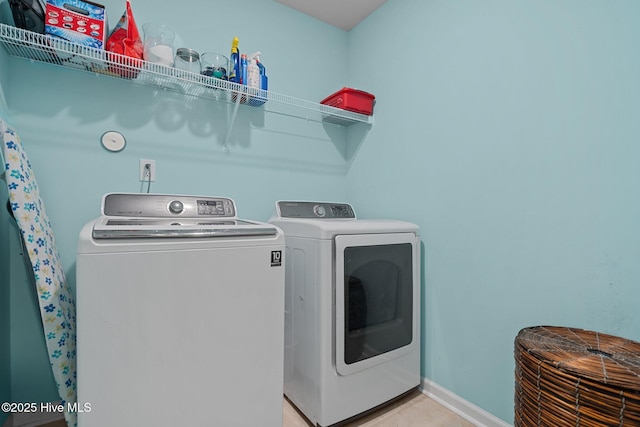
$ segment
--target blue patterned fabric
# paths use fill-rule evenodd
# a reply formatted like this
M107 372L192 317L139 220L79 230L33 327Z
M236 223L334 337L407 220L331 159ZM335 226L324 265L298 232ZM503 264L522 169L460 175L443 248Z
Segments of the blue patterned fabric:
M19 137L16 132L0 120L0 130L3 142L2 147L5 163L5 179L8 187L10 204L20 231L32 265L46 342L50 363L60 396L65 406L65 418L69 427L77 426L75 413L66 412L67 402L76 403L76 356L75 301L64 275L50 222L46 213L35 177Z

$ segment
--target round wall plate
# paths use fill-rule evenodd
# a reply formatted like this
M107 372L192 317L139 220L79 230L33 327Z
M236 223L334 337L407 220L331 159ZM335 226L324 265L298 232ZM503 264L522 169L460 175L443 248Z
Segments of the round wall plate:
M116 131L108 131L103 134L101 138L101 142L104 148L112 152L118 152L124 149L126 144L126 140L122 134Z

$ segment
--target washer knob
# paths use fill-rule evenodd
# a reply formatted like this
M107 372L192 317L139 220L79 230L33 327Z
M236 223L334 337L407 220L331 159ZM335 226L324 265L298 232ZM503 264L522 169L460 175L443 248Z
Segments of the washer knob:
M313 212L319 217L324 217L326 214L326 210L324 206L320 205L315 205L313 209Z
M183 212L184 208L184 206L182 202L178 200L175 200L170 202L169 207L169 211L174 214L179 214Z

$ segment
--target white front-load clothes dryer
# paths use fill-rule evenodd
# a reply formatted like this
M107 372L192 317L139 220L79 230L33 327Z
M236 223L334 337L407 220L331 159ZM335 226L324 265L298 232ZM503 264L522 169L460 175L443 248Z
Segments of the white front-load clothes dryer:
M420 274L418 226L409 222L389 220L358 220L351 205L339 203L280 201L276 203L276 212L269 222L281 228L285 235L286 276L285 281L285 362L284 391L288 399L315 425L328 426L358 415L416 388L420 382Z
M77 251L77 300L78 402L81 408L87 403L90 410L78 414L79 427L149 426L230 427L282 427L283 405L284 269L283 259L284 238L281 230L270 224L238 219L234 202L230 198L175 195L110 193L102 198L102 217L86 224L80 233Z

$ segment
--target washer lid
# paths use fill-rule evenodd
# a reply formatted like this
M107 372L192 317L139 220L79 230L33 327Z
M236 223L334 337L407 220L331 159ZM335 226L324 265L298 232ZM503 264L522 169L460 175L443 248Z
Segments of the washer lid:
M103 196L101 210L103 215L93 224L92 237L96 239L153 238L185 238L190 237L201 238L250 236L272 236L278 233L277 228L269 224L237 219L235 204L232 199L221 197L195 196L160 194L128 193L108 193Z
M278 232L277 228L269 224L236 219L227 219L217 220L213 219L205 220L194 218L177 219L147 218L134 218L112 217L103 216L94 223L92 234L93 239L119 239L142 238L210 238L233 237L262 236L275 236Z

